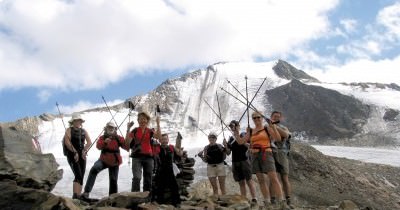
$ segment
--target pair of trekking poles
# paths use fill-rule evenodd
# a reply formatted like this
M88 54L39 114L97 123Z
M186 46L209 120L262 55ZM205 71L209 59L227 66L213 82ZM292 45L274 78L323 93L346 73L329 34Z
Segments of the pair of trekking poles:
M130 118L132 111L136 110L135 109L135 108L140 101L140 98L134 105L129 99L128 104L129 112L125 117L121 123L119 124L116 122L115 117L118 112L117 112L114 114L112 114L111 110L106 101L103 95L102 97L103 101L105 104L109 113L110 113L111 117L110 123L112 121L117 125L117 129L120 133L122 137L123 135L120 129L120 128L127 118L130 123ZM67 128L65 125L59 106L58 102L56 102L57 109L61 118L65 131ZM92 147L97 141L103 133L105 131L103 130L102 130L93 143L92 143L88 149L88 152ZM157 111L159 111L159 107L157 104ZM129 160L128 164L130 164L130 159L127 160Z

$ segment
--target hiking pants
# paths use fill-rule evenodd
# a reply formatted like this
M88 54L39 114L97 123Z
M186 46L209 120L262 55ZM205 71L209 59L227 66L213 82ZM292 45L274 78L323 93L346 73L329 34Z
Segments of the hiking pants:
M143 175L144 179L143 186L143 191L147 191L151 192L152 186L152 177L154 165L154 161L153 157L149 156L144 156L140 157L136 157L132 158L132 174L133 172L132 186L131 191L134 192L139 192L140 190L140 183L142 176L142 168L143 170Z
M179 192L179 190L176 178L173 172L172 163L171 166L162 168L158 170L158 171L155 178L155 192L154 192L156 200L159 204L171 204L175 206L181 203ZM171 192L170 193L169 197L165 197L167 191Z
M79 151L79 158L78 162L75 162L74 155L73 153L67 155L67 160L71 168L74 175L74 179L73 182L80 183L78 184L83 185L83 181L86 165L86 160L83 159L81 153L83 152Z
M90 193L93 187L98 173L107 168L108 168L109 174L109 195L113 194L118 192L118 183L117 185L118 177L119 167L118 165L113 167L107 167L101 160L97 160L94 164L89 173L89 174L85 187L84 192L86 192Z

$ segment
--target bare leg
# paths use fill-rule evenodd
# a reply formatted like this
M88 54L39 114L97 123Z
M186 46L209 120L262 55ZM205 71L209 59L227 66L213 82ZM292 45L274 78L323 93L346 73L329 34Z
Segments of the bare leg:
M256 199L256 196L254 183L252 179L248 180L246 182L249 188L249 189L252 199Z
M225 181L225 176L218 176L218 179L221 191L221 194L224 195L226 194Z
M276 196L278 200L283 200L283 196L282 189L281 185L278 179L277 173L274 171L270 171L272 172L268 172L268 177L270 181L272 190L273 193L271 194L276 195Z
M260 189L263 195L264 200L268 200L269 202L270 198L270 194L268 189L267 186L266 180L263 173L256 173L257 179L259 183Z
M286 174L282 175L282 177L283 189L286 197L291 196L291 185L289 181L288 175Z
M246 182L245 180L241 180L240 182L239 180L240 192L243 197L246 197L246 188L245 183L246 185L245 181Z
M217 184L216 177L209 177L209 180L211 185L213 189L213 194L216 196L218 196L218 188Z

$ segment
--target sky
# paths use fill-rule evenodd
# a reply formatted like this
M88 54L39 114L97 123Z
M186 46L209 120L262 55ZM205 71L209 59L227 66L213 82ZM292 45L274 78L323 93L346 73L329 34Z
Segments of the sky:
M27 116L35 116L45 113L57 114L56 103L57 101L63 114L103 105L102 96L111 104L122 102L127 98L153 90L166 79L177 77L184 73L222 61L246 61L261 62L282 59L324 82L375 82L400 84L400 74L397 69L400 65L400 0L317 0L253 0L211 0L193 1L171 0L79 0L0 0L0 122L14 121Z

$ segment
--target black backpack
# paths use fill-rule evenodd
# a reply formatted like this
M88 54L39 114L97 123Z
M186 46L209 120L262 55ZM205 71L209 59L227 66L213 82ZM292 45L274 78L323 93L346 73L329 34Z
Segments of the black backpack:
M203 161L208 163L211 164L223 163L226 158L226 154L225 149L221 144L217 144L212 146L208 145L204 148L205 157L204 155ZM209 154L216 155L214 156L210 156ZM220 151L223 154L219 154Z

